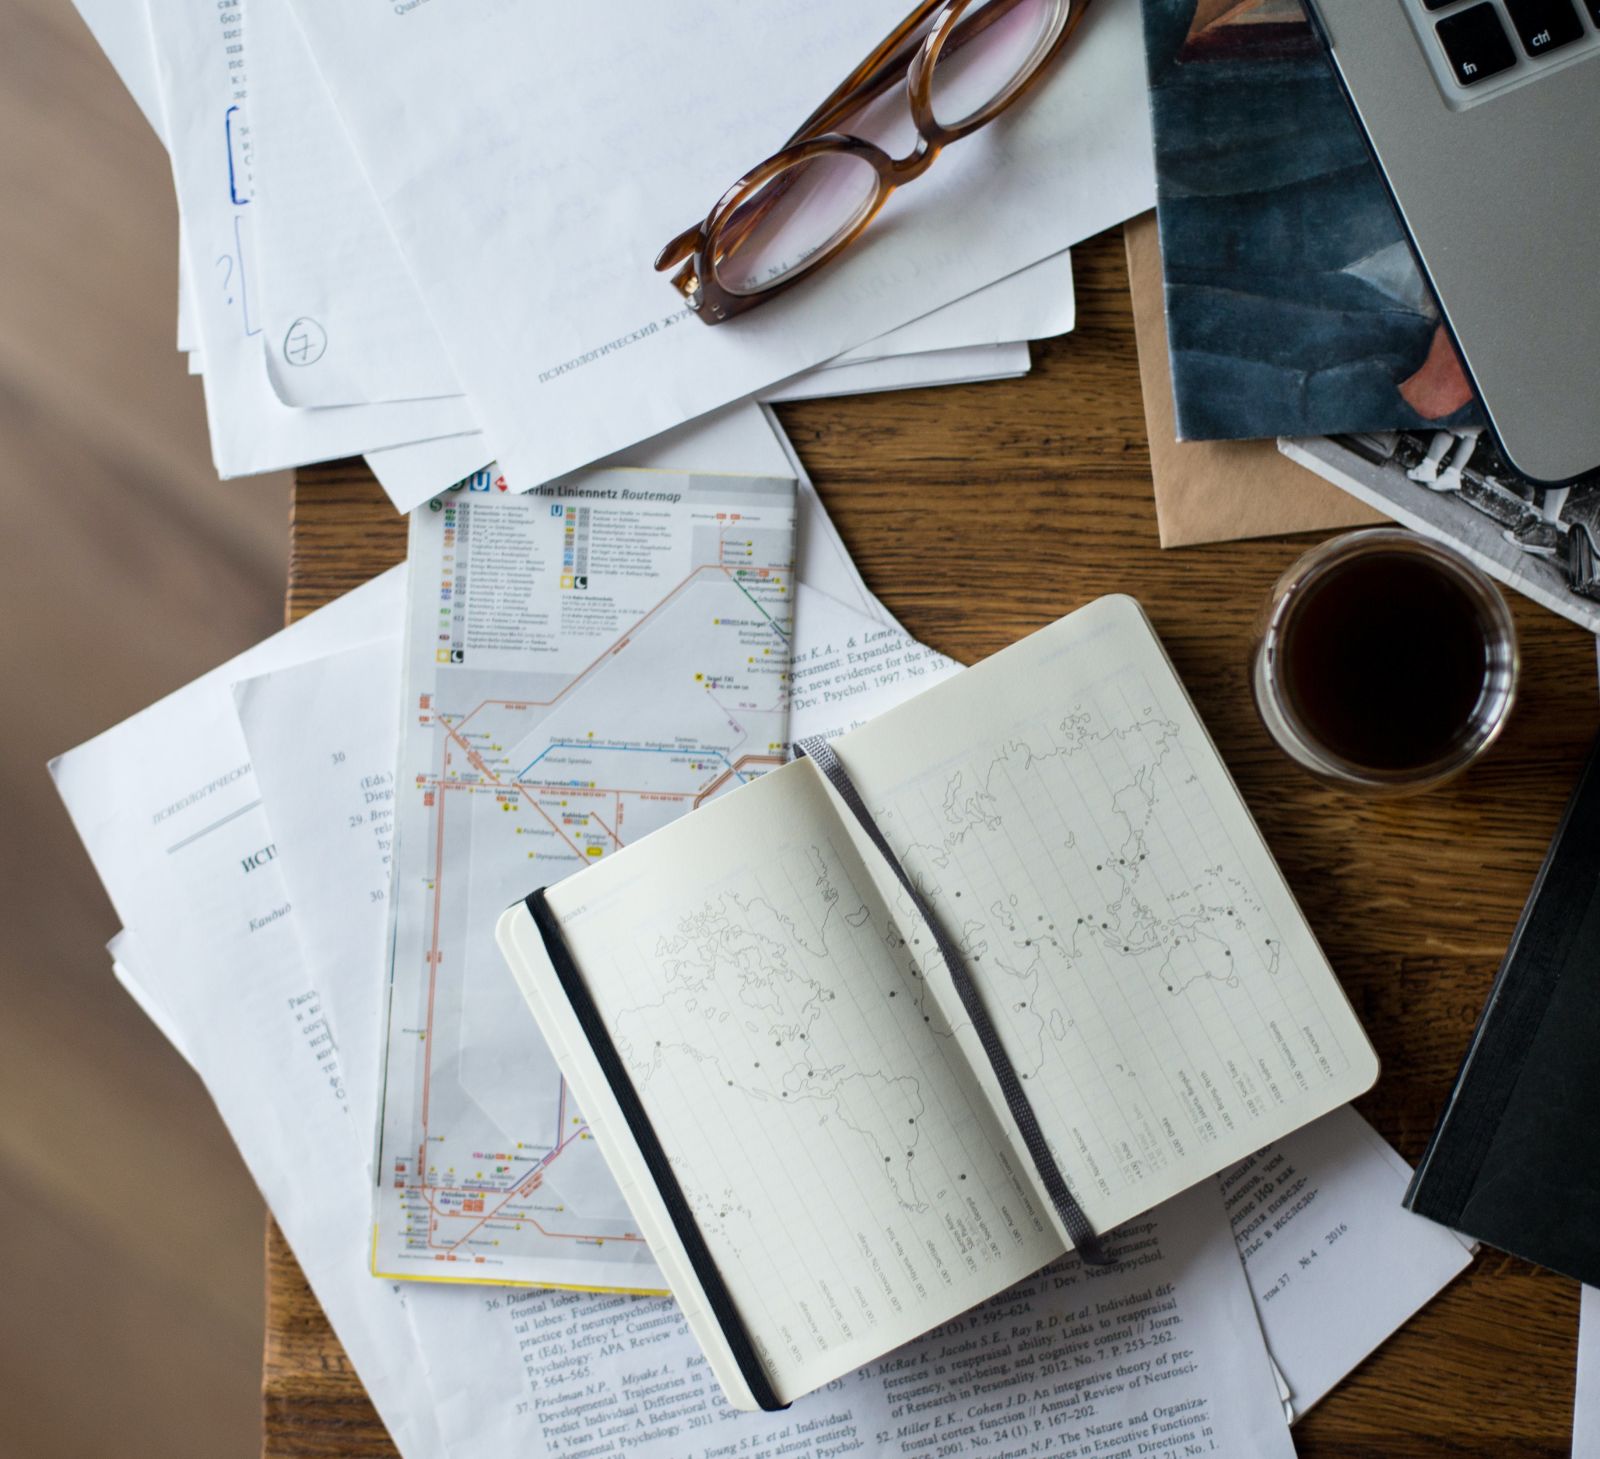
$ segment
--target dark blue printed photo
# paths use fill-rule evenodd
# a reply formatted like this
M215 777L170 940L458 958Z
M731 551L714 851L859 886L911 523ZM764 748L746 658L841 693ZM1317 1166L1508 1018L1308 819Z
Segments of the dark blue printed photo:
M1172 377L1179 440L1234 439L1471 424L1478 418L1463 371L1335 77L1296 0L1144 0Z

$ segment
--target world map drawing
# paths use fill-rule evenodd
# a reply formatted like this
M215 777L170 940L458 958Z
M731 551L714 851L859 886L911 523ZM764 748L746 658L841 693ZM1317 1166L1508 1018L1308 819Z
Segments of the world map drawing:
M958 944L1012 1060L1059 1139L1068 1139L1102 1190L1111 1191L1231 1129L1327 1072L1315 1026L1302 1017L1299 971L1286 965L1278 929L1218 829L1178 724L1138 698L1119 694L1113 703L1091 701L879 797L874 815L937 918ZM842 828L795 845L780 868L754 868L656 933L649 946L660 995L623 1010L615 1023L620 1048L643 1092L680 1080L681 1060L755 1107L800 1106L865 1145L901 1210L919 1212L945 1195L928 1183L934 1164L922 1144L928 1062L964 1064L955 1035L966 1021L928 928L885 865L864 863ZM871 1036L836 1015L839 998L871 999L893 1019L893 1034L873 1023ZM689 1174L699 1217L717 1227L740 1221L740 1210ZM1283 1054L1276 1065L1246 1053L1265 1032ZM1169 1114L1175 1102L1188 1114L1182 1126Z

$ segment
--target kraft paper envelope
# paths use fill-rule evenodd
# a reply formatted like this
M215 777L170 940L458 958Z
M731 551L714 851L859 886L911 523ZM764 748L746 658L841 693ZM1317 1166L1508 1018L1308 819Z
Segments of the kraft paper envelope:
M1366 525L1386 520L1363 504L1281 456L1274 440L1250 441L1177 442L1165 323L1162 265L1155 213L1149 212L1127 223L1124 232L1161 546L1166 547Z

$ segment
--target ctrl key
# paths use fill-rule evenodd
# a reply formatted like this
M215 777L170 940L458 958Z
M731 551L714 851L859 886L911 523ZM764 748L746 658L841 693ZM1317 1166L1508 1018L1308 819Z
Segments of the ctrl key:
M1457 81L1464 86L1472 86L1515 65L1515 53L1494 6L1489 3L1481 3L1436 22L1436 30Z
M1508 0L1508 8L1513 23L1529 56L1536 57L1581 39L1585 30L1570 0Z

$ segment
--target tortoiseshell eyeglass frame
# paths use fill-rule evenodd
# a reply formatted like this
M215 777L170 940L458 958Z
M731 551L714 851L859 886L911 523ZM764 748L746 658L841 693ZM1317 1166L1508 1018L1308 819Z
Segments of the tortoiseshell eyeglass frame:
M934 68L946 43L965 44L1022 0L923 0L808 118L779 151L737 181L703 220L675 237L662 250L653 265L658 272L678 268L671 281L704 323L719 324L774 298L828 264L861 235L896 188L921 176L946 146L987 124L1021 98L1039 79L1077 29L1091 0L1069 0L1066 18L1054 40L982 109L947 127L934 117L932 94ZM739 240L722 237L741 206L779 174L827 152L865 159L877 175L877 195L848 228L804 262L760 290L736 293L720 284L714 264L721 247L736 248ZM918 141L909 156L896 160L871 141L832 130L900 83L905 83ZM745 233L764 210L756 209L739 221ZM977 4L984 7L963 24L963 16Z

